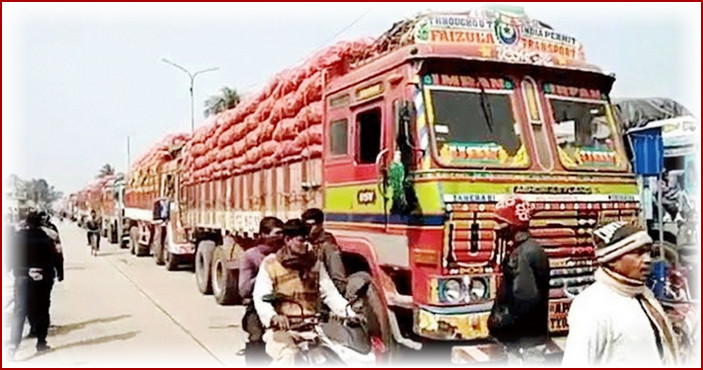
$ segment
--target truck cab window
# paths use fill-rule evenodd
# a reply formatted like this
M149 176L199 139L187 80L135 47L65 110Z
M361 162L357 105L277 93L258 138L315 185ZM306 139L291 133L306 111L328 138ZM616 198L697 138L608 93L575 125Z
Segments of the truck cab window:
M373 109L363 112L357 115L357 122L358 128L357 133L358 151L357 162L360 164L371 164L375 162L377 156L380 151L381 135L381 108L373 108Z
M330 141L330 155L344 155L348 154L348 127L346 118L341 120L331 122L330 127L329 137Z

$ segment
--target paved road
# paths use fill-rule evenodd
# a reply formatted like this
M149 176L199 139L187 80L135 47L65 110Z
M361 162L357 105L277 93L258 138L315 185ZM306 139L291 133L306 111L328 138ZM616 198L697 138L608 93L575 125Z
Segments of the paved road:
M243 348L246 337L240 326L243 308L238 306L225 307L217 305L211 296L203 296L197 290L193 273L187 270L171 272L156 266L150 257L135 258L126 251L103 241L100 256L91 257L84 233L72 223L58 224L64 245L66 277L64 281L55 285L52 296L51 324L48 342L54 348L50 352L37 354L34 349L35 339L25 339L16 355L15 362L9 363L3 355L3 365L34 367L97 366L150 366L181 367L244 366L243 357L237 354ZM3 308L11 297L12 278L5 274L3 278ZM3 326L3 343L9 339L9 311L4 309Z

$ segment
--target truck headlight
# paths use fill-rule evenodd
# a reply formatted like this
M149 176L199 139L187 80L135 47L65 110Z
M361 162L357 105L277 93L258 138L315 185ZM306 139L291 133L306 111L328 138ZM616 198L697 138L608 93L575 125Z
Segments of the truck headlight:
M471 285L469 291L470 297L472 301L475 300L486 299L488 294L488 282L483 278L471 278Z
M464 292L463 287L460 281L455 279L451 279L447 280L440 281L440 300L449 303L460 303L464 296Z

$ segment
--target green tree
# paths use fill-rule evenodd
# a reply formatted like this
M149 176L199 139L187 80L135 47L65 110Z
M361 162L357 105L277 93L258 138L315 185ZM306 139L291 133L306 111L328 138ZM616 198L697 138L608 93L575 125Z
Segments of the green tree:
M20 195L26 200L31 202L35 207L42 209L50 209L53 203L58 200L63 196L62 192L58 191L44 179L39 179L23 180L12 174L11 179L15 192Z
M102 166L97 177L100 178L110 175L112 175L115 173L115 169L110 164L106 164Z

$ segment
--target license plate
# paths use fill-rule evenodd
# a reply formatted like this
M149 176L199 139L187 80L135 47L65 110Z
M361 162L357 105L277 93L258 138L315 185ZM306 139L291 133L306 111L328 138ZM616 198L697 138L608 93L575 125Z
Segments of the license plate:
M568 331L568 327L567 318L570 307L572 300L570 299L560 299L556 300L549 300L549 314L548 319L549 331L552 333L563 333Z

